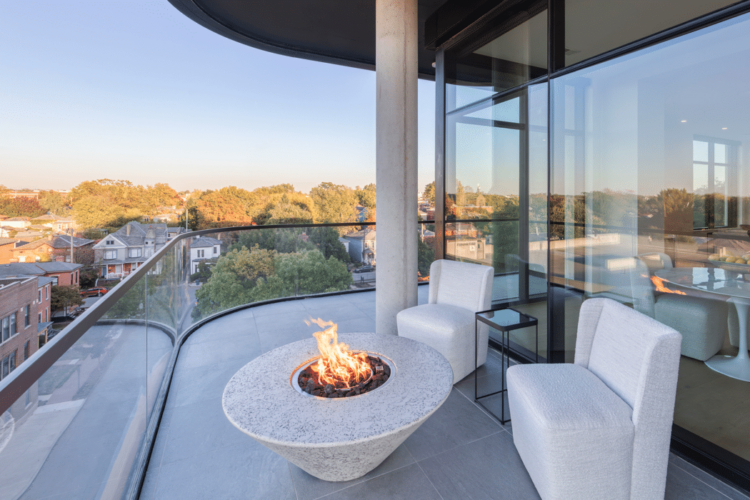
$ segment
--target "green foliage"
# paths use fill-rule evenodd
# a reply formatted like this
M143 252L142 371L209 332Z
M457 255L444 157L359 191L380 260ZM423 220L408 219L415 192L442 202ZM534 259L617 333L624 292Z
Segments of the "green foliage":
M423 193L423 198L428 201L432 203L436 202L435 201L435 182L433 181L425 186Z
M255 246L251 250L245 247L232 250L220 258L212 271L211 278L196 293L197 305L193 313L194 318L206 317L211 314L233 307L249 303L253 301L251 293L258 280L268 277L274 272L274 260L276 252Z
M182 200L175 190L163 183L152 186L145 186L135 185L128 181L104 179L83 182L72 190L70 197L73 202L72 207L74 216L78 225L84 229L95 228L118 228L130 221L139 220L146 216L154 216L164 210L182 206Z
M305 295L338 291L348 289L352 282L352 278L345 264L332 257L327 259L318 250L309 252L282 254L276 256L274 268L276 273L264 280L259 280L256 287L252 290L251 295L253 301L267 300L281 297Z
M519 251L519 240L518 236L519 224L517 221L495 221L491 223L492 227L493 241L493 260L492 264L496 272L505 272L518 271L517 267L506 268L506 256L511 255L518 255Z
M365 186L361 190L358 186L356 190L355 189L355 194L360 205L366 208L376 208L376 185L372 183Z
M247 231L240 233L236 243L230 245L229 251L238 250L244 248L249 250L256 246L262 249L275 251L279 253L286 253L303 251L315 248L313 244L304 241L301 237L303 230L290 228L285 229L259 229Z
M193 312L193 318L198 319L229 308L254 302L289 296L319 293L348 289L351 282L351 276L345 264L332 257L326 259L322 253L316 250L281 254L255 246L251 250L243 246L221 257L212 272L210 279L196 292L197 304Z
M309 240L323 255L326 259L332 257L344 263L350 263L351 259L343 243L339 239L339 232L334 228L322 227L310 228L308 231Z
M80 271L79 279L80 287L82 289L92 288L96 285L96 281L98 276L96 270L89 268L85 268Z
M433 247L430 243L434 244L434 237L426 242L422 241L418 234L418 270L420 277L428 277L430 274L430 267L435 259L435 252Z
M144 296L145 280L142 279L137 283L121 297L117 300L107 312L105 317L111 319L146 319L146 310L144 302Z
M196 272L190 275L189 281L199 281L203 283L207 282L211 276L212 272L212 266L205 262L200 262Z
M10 198L4 197L0 199L0 213L9 217L27 217L34 218L45 214L47 211L36 199L23 197L15 198Z
M327 222L331 223L350 222L356 222L358 214L356 208L358 201L354 191L346 186L338 185L329 182L325 182L315 187L311 191L311 196L314 201L317 214L316 222ZM346 232L346 228L341 228Z
M78 286L71 286L53 285L51 292L51 308L54 312L62 309L80 305L84 302L80 294L80 290Z
M60 193L56 191L44 191L40 193L39 202L42 207L50 213L57 215L62 215L68 211L68 199Z

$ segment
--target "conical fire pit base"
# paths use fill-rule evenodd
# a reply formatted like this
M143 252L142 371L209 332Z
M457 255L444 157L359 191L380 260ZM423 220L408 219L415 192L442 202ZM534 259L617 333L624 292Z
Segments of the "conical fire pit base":
M452 388L453 378L451 366L441 354L429 346L403 337L363 333L359 334L340 334L339 338L353 349L389 360L390 375L387 382L373 391L356 397L334 398L313 397L294 388L290 382L292 374L319 354L315 339L304 340L280 347L253 360L238 371L226 386L223 397L223 406L226 416L237 428L315 477L329 481L348 481L365 475L380 464L446 400Z

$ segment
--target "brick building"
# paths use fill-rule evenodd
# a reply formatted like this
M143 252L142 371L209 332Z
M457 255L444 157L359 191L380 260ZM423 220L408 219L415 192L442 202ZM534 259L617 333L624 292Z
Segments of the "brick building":
M15 263L0 265L0 278L6 277L35 276L43 276L51 278L53 285L69 286L72 285L79 286L81 264L76 264L60 262L39 262L37 263Z
M71 237L66 235L62 235L34 241L12 249L13 256L11 262L37 262L41 260L51 260L59 262L70 262ZM93 250L94 240L73 237L74 257L77 252L82 252L87 251L91 253L91 259L93 263Z
M16 241L13 239L0 237L0 264L5 264L10 263L13 256L13 250L15 246Z
M39 278L35 276L12 278L0 278L0 379L4 378L37 350L39 345L38 334L38 313Z

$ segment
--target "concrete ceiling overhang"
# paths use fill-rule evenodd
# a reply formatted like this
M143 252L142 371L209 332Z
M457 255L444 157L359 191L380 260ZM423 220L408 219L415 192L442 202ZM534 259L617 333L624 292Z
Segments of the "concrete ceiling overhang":
M227 38L255 48L283 55L371 70L375 68L375 0L169 0L172 5L195 22ZM418 0L419 44L418 68L419 78L434 79L435 70L432 66L436 53L425 48L424 28L426 19L447 0Z

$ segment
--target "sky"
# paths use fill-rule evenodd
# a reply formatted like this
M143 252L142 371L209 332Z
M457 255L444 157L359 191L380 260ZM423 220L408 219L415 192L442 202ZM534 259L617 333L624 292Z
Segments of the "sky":
M359 187L375 181L375 72L271 54L225 39L188 19L165 0L0 0L0 183L11 188L70 189L82 181L103 178L128 180L138 184L168 183L177 190L212 189L233 185L248 189L287 182L304 192L323 181ZM419 188L434 180L434 82L419 80Z

